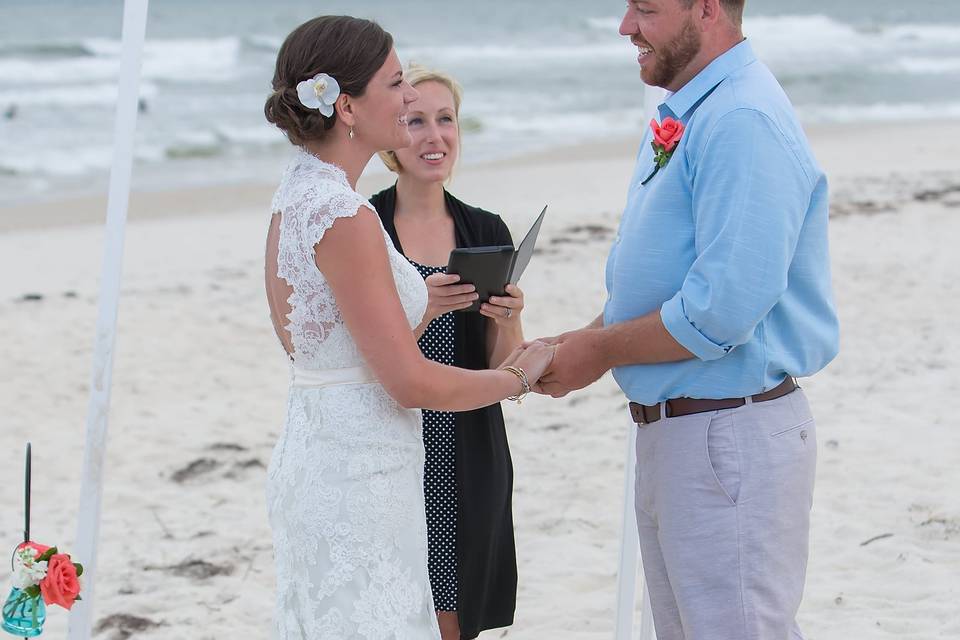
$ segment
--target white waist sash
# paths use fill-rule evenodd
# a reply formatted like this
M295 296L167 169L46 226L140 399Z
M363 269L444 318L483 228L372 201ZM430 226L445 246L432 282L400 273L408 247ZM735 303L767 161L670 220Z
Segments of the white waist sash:
M320 388L339 385L354 384L368 384L377 382L375 376L367 367L363 366L336 369L316 370L303 369L294 365L291 369L291 387Z

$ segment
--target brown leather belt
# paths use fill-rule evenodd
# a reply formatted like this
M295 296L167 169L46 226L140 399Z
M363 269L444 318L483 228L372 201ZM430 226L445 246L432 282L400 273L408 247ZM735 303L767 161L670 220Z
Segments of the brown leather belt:
M746 398L712 399L679 398L667 400L664 404L644 405L633 402L628 403L632 420L640 426L657 422L663 417L675 417L739 407L746 404ZM787 395L800 387L793 377L787 377L784 381L774 388L766 392L751 396L751 401L755 403L773 400ZM665 407L665 415L661 416L661 406Z

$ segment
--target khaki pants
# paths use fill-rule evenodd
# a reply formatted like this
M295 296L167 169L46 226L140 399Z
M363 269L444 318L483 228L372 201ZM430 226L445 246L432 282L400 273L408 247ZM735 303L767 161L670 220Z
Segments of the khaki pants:
M794 640L804 638L794 620L802 598L808 552L809 514L812 502L816 457L815 424L805 396L800 389L779 399L726 410L664 419L638 429L636 507L642 558L658 640Z

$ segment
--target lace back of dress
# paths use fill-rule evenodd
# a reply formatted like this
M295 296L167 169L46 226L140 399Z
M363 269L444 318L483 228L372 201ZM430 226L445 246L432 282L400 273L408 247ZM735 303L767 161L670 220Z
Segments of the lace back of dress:
M273 326L281 345L289 358L294 360L294 348L291 334L287 328L288 317L292 309L289 300L294 291L290 284L278 275L278 261L281 214L277 211L271 218L270 226L268 231L265 255L265 290Z
M326 345L332 335L342 332L343 322L330 287L314 262L314 248L338 218L352 216L367 202L352 190L342 170L301 151L288 168L274 197L272 207L275 219L279 217L276 239L276 277L288 285L287 309L283 310L276 300L271 300L272 314L281 342L298 365L316 368L347 359L355 354L356 348L348 337L334 345ZM268 283L268 292L285 290L279 283ZM285 310L286 324L277 321L283 314Z

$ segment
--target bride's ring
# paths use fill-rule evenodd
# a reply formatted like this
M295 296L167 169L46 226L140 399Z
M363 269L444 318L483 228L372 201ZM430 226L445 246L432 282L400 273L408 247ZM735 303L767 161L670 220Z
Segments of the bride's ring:
M512 315L512 309L508 308L507 308L505 313L505 317L509 319Z

